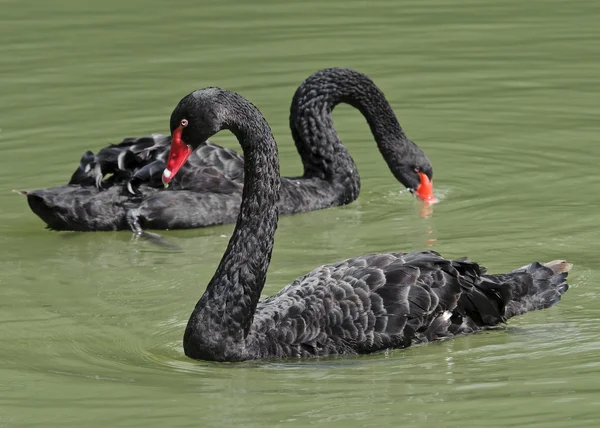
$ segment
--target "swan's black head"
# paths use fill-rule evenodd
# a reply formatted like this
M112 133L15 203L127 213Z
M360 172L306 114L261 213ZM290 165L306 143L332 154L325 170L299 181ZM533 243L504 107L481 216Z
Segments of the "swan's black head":
M226 91L216 88L206 88L194 92L184 97L178 104L172 113L170 120L170 127L172 139L170 152L168 157L167 166L163 173L162 181L166 186L184 164L193 151L210 137L215 134L222 128L224 115L223 111Z
M406 139L402 153L398 153L398 157L389 165L392 171L397 180L401 182L408 190L422 200L428 202L435 202L437 201L433 194L433 169L431 163L423 151L415 144L411 140Z

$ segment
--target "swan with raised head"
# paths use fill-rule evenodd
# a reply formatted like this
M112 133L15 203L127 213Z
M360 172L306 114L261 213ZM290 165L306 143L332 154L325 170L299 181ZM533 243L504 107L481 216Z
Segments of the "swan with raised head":
M398 252L366 255L319 267L288 285L275 295L259 301L264 285L273 247L278 217L278 201L281 185L276 144L268 124L256 107L240 95L217 88L208 88L191 93L183 98L172 113L170 124L173 142L169 160L174 166L182 163L180 147L194 149L220 130L228 129L237 137L244 153L244 182L241 206L233 234L213 277L189 318L183 341L185 355L195 359L222 361L239 361L251 359L369 353L390 348L401 348L416 343L472 333L504 323L509 318L529 311L547 308L557 303L568 287L566 279L570 265L563 260L543 264L535 262L505 274L489 275L477 264L466 259L448 260L433 251L419 251L406 254ZM168 184L176 174L176 168L164 170L163 181Z
M96 155L87 151L68 185L26 192L31 209L53 229L82 231L132 229L138 232L141 228L164 229L180 229L201 227L235 222L239 211L244 177L244 158L235 151L206 142L199 143L195 150L177 143L173 147L170 136L157 135L136 139L126 139L122 143L104 148ZM385 96L366 75L350 69L330 68L313 73L299 86L292 100L290 112L290 129L304 167L304 174L300 177L283 177L279 207L280 213L287 214L317 210L350 203L359 196L360 180L355 163L339 138L333 125L332 111L339 103L347 103L358 109L366 119L380 151L396 179L423 200L433 201L431 163L420 148L406 136ZM161 189L160 180L170 148L171 155L167 168L176 178L171 181L169 189Z

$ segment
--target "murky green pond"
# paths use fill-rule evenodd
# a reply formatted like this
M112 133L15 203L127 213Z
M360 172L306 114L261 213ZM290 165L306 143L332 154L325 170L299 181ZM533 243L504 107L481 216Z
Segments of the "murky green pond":
M0 393L0 427L192 427L302 427L313 425L348 427L597 427L600 422L600 176L597 171L600 154L600 7L597 1L389 1L148 1L0 0ZM428 219L420 216L418 204L400 189L377 152L361 115L347 106L335 109L336 126L358 164L363 184L360 200L346 207L281 219L265 294L270 294L317 265L368 252L433 248L448 257L467 255L498 272L536 260L568 259L576 265L570 277L571 289L557 307L512 320L506 330L367 357L301 362L277 362L222 365L190 361L183 355L181 341L186 320L224 251L232 226L163 233L184 250L171 252L131 238L129 233L57 233L44 230L43 223L29 211L25 199L9 191L64 184L77 164L81 153L130 136L167 131L169 114L181 97L196 88L216 85L239 91L258 105L271 123L280 147L282 174L300 174L301 166L287 128L288 107L295 88L311 71L330 66L350 66L370 75L390 99L408 135L426 151L434 164L438 195L443 199ZM233 136L223 133L214 142L236 148Z

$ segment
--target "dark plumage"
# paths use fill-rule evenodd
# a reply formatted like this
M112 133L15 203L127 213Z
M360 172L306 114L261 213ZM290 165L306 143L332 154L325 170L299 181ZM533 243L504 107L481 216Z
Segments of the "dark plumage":
M475 332L498 325L515 315L552 306L568 288L566 278L570 265L562 260L544 264L534 263L502 275L488 275L482 267L466 259L448 260L433 251L421 251L410 253L371 254L320 267L283 288L279 293L259 302L271 256L277 224L277 205L280 183L276 145L267 123L258 110L240 95L216 88L195 91L181 100L171 116L171 131L181 136L183 142L194 147L222 129L228 129L236 135L243 149L246 161L242 202L236 226L226 251L214 275L190 316L184 335L184 349L187 356L196 359L223 361L237 361L262 358L301 357L366 353ZM167 174L162 178L167 181L173 177Z
M234 222L239 211L244 175L244 158L234 151L206 142L199 145L167 189L163 189L160 181L171 143L171 136L157 135L151 137L131 138L105 148L96 154L86 152L68 185L26 192L31 209L52 229L86 231L152 228L157 229L177 229L201 227ZM283 178L279 205L280 213L287 214L317 210L350 203L359 196L360 181L356 166L333 127L332 111L338 103L347 103L357 108L365 117L381 152L394 176L412 192L420 186L420 172L432 178L432 166L424 153L404 134L392 109L383 94L366 75L348 69L332 68L319 71L308 77L297 90L292 101L290 113L290 126L293 138L304 166L304 174L300 177ZM95 187L103 191L116 187L121 188L111 190L111 197L88 188ZM95 208L76 208L84 206Z

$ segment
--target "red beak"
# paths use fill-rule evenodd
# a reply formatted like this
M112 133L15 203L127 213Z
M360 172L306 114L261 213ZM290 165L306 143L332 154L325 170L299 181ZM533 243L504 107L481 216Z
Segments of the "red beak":
M432 182L427 175L423 172L419 172L420 183L415 192L416 195L422 200L426 202L433 203L437 202L437 200L433 194L433 186Z
M162 180L165 187L169 185L168 184L175 176L179 170L185 163L193 151L191 147L183 142L181 138L183 127L181 125L172 132L172 139L170 152L168 158L167 164L162 176Z

